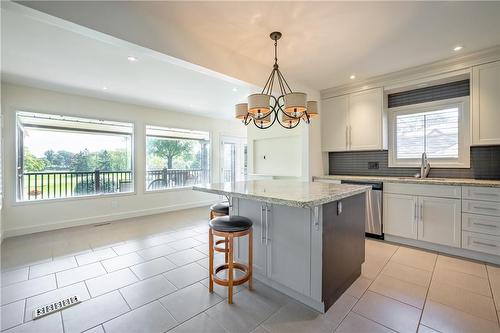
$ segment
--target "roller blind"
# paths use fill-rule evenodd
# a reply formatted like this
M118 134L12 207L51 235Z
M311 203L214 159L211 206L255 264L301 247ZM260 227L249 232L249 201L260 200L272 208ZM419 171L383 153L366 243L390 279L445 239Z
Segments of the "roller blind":
M396 136L396 159L415 159L421 157L422 152L426 152L429 158L450 159L459 157L459 107L443 107L442 109L425 112L421 112L400 114L396 114L395 130Z
M388 107L390 108L428 102L448 99L466 96L470 96L470 79L458 81L437 85L390 94L388 96Z

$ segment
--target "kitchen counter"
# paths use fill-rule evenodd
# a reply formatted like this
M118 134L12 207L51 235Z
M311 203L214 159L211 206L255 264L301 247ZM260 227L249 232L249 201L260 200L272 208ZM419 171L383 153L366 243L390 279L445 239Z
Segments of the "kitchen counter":
M386 182L397 183L422 184L450 185L467 186L498 187L500 187L500 180L467 179L465 178L433 178L431 177L423 179L412 177L375 176L335 175L326 175L322 176L317 176L313 177L313 180L343 180L366 181Z
M311 182L295 180L254 180L229 183L218 183L193 186L193 190L234 197L294 207L305 208L310 208L327 203L343 199L358 194L366 192L371 187L362 185L332 184L317 182Z

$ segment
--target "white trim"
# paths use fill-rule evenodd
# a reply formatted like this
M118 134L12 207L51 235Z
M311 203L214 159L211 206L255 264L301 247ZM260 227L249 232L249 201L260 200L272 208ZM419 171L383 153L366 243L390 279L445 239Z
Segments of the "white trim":
M395 118L396 114L402 114L421 113L436 110L442 107L459 107L459 138L458 159L443 159L429 158L432 167L455 168L470 168L470 97L462 97L432 102L422 103L387 109L388 119L388 128L389 134L388 141L388 167L420 167L420 158L410 159L403 161L396 158L396 146L395 125L396 127Z
M384 237L386 241L397 243L430 250L438 252L466 258L476 260L478 260L499 265L500 265L500 256L491 255L486 253L478 252L466 249L451 247L443 245L436 244L423 241L411 239L395 236L385 234Z
M321 99L325 99L358 91L383 86L391 86L406 83L417 80L432 81L433 77L466 69L470 70L472 66L474 66L500 60L500 44L493 47L456 57L452 57L434 62L397 71L390 73L372 77L366 80L356 82L325 89L320 91Z
M5 238L41 232L67 228L71 227L87 225L99 223L115 221L130 218L163 213L167 212L187 209L208 206L217 202L217 200L206 200L196 202L166 206L141 210L129 211L130 212L101 215L88 218L70 219L71 220L61 221L56 223L46 224L38 226L5 230L2 235Z

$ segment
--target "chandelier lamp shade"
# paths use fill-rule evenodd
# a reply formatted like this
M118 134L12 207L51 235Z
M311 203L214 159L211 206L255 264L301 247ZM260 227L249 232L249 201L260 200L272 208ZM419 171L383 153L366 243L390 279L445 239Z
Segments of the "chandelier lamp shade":
M307 94L302 92L293 92L283 75L279 69L277 55L277 42L283 35L279 32L271 32L270 37L274 42L274 63L273 68L261 92L254 94L248 96L248 103L235 104L235 118L241 120L246 126L253 122L256 127L262 129L266 129L272 126L276 122L286 129L291 129L297 127L302 120L309 125L311 119L318 116L318 106L316 101L307 101ZM274 88L279 89L279 96L277 97L273 94Z

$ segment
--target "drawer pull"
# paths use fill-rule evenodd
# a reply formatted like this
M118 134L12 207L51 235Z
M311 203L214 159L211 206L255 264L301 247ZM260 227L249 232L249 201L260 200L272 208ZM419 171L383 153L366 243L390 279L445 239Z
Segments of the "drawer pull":
M477 241L473 241L474 244L486 246L493 247L497 247L497 245L493 244L486 243Z
M472 224L485 227L495 228L499 228L498 227L497 225L492 225L481 223L476 222Z
M499 195L495 193L487 193L475 192L477 193L473 193L473 194L481 196L495 196L495 197Z
M475 209L479 209L491 211L496 211L499 209L495 208L487 207L474 206L473 208Z

